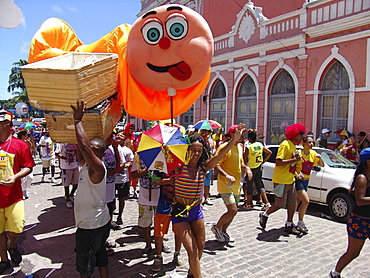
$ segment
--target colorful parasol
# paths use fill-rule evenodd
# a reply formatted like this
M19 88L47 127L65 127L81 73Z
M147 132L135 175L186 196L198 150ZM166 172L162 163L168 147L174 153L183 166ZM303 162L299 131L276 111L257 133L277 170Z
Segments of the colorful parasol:
M151 129L142 133L137 152L149 170L156 170L170 174L169 173L178 167L184 164L186 154L188 147L188 143L177 127L168 126L160 123Z
M18 132L20 130L25 130L32 129L36 128L40 126L40 124L33 122L29 122L25 123L21 125L17 128Z
M200 120L202 121L198 121L194 126L194 128L199 130L200 129L204 129L208 130L221 128L222 126L221 124L213 120Z
M168 126L172 126L178 128L183 136L184 134L185 136L186 131L185 127L179 124L164 123L164 125Z
M351 132L345 129L341 129L334 132L335 133L341 135L343 135L347 137L350 137L348 136L352 133Z

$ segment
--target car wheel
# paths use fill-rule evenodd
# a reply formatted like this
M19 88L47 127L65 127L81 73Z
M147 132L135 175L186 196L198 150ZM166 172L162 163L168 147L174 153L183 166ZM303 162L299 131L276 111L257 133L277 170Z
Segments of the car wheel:
M355 204L355 200L354 199L350 194L344 193L337 193L333 195L334 196L330 199L329 206L329 210L331 215L333 219L339 222L346 222Z

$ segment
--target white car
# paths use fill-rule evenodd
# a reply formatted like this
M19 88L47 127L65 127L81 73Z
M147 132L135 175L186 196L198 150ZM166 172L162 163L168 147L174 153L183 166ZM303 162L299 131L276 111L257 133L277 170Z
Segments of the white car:
M312 169L308 187L308 194L311 202L328 204L330 213L333 219L339 222L346 222L350 214L355 203L354 197L348 193L351 185L356 167L357 166L334 151L327 149L314 147L313 149L322 156L325 165L324 167L316 166ZM271 192L273 189L272 176L274 171L276 155L279 145L268 145L267 148L269 148L273 153L268 161L262 166L263 172L262 178L267 192ZM297 146L299 149L301 146Z

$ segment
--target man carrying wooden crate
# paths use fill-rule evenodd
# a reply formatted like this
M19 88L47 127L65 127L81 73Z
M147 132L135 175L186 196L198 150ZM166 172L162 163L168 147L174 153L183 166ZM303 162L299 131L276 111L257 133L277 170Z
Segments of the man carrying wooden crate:
M93 274L95 266L98 266L101 277L109 277L108 270L108 256L104 246L109 235L110 223L110 217L106 202L106 183L107 171L101 159L104 155L106 148L105 142L101 139L97 138L89 140L84 129L81 121L85 111L86 105L85 101L78 101L76 107L72 106L75 126L76 137L78 144L78 156L79 164L82 168L80 172L80 176L75 200L74 211L77 229L75 237L76 241L76 245L75 249L76 255L76 270L80 273L80 277L89 277Z

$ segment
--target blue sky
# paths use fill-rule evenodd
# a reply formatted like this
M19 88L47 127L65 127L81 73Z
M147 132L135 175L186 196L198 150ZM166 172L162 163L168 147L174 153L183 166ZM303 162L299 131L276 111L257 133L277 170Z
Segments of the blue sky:
M27 60L30 42L33 36L40 26L47 18L54 17L60 18L67 22L74 30L82 42L86 44L92 43L111 31L119 25L124 23L133 24L136 19L141 7L140 0L61 0L57 1L51 0L14 0L14 3L21 9L23 16L22 24L12 29L8 29L0 27L0 99L7 99L12 97L12 94L7 92L9 74L13 63L22 59Z

